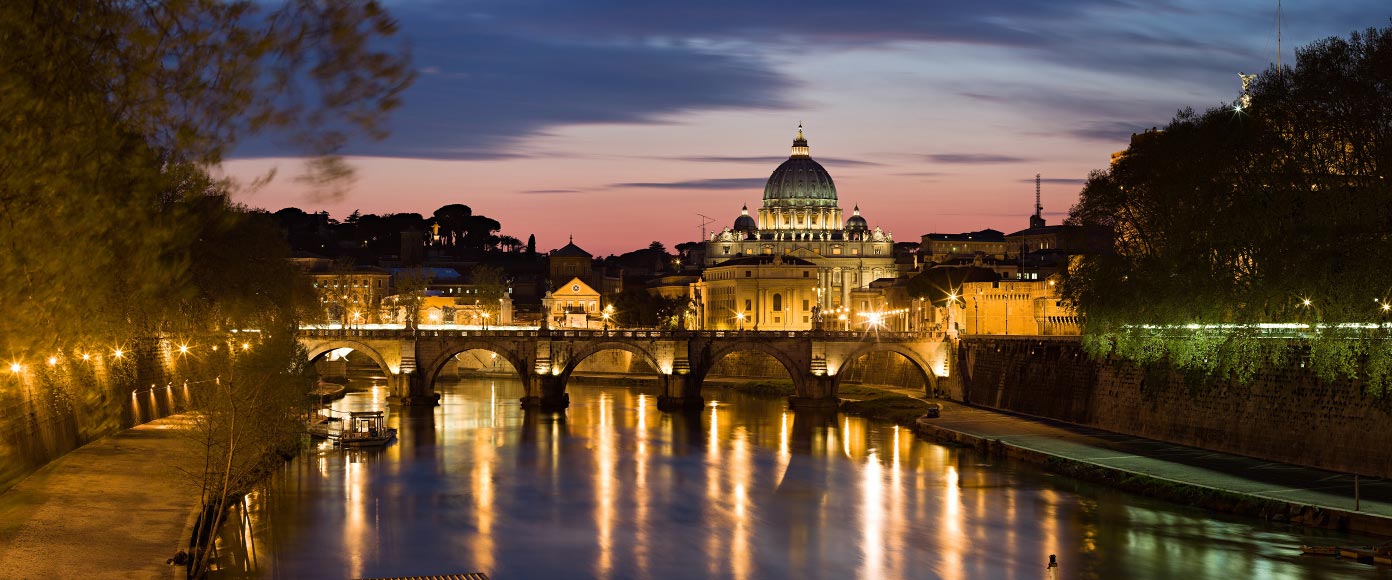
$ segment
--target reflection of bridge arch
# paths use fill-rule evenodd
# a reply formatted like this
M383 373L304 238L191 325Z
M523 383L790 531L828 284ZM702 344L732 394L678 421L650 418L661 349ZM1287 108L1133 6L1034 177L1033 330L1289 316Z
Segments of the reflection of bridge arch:
M869 343L857 349L843 359L841 366L833 376L833 393L838 392L841 381L847 370L856 364L860 359L873 353L888 352L897 354L910 362L911 366L917 370L923 379L926 390L930 393L936 389L937 374L933 371L933 366L923 359L921 355L912 349L900 344L892 343L878 343Z
M449 361L457 355L468 351L479 350L490 352L495 354L507 361L514 368L522 382L524 389L528 387L530 382L529 366L526 359L504 342L485 340L469 340L460 342L450 342L447 348L440 350L438 354L429 361L418 361L419 367L422 371L420 377L426 390L433 393L436 379Z
M330 352L343 348L347 348L363 354L376 363L386 376L390 376L394 373L381 354L371 347L364 343L350 340L335 340L316 344L312 347L307 349L307 361L312 365Z

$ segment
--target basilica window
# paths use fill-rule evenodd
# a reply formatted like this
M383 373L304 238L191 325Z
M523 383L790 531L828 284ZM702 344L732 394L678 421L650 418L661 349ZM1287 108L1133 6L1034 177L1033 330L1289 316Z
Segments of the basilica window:
M859 255L859 248L852 248L851 253L853 255Z
M802 301L802 310L805 311L809 311L810 309L810 302L807 298Z
M749 299L745 299L744 304L744 309L746 312L752 310L752 301Z
M731 250L731 246L727 245L723 246L723 253L725 254L729 254Z
M782 299L781 294L774 294L772 298L772 309L775 311L781 311L783 307L782 306Z
M832 255L842 255L842 247L839 245L833 245L831 251Z

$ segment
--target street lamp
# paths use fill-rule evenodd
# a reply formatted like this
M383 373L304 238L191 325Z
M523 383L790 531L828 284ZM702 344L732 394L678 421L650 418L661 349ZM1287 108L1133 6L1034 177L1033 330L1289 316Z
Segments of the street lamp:
M741 311L736 313L735 317L738 322L738 328L741 333L744 329L744 324L745 316L744 312Z
M485 311L481 313L483 324L483 330L487 330L488 326L489 313Z
M603 321L604 328L604 332L607 334L609 322L610 319L614 310L612 304L606 305L601 314Z

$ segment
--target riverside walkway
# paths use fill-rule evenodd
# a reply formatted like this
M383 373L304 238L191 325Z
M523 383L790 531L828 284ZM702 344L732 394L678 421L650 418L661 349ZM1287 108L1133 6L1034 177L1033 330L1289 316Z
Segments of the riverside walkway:
M1284 503L1310 520L1312 515L1323 521L1302 522L1392 536L1392 480L1361 478L1359 509L1355 512L1354 477L1350 475L1188 447L1037 418L1004 413L938 400L943 406L942 417L932 420L927 434L938 438L979 445L983 442L998 442L1005 454L1040 463L1062 461L1148 477L1165 482L1215 490Z
M184 455L185 443L177 428L181 419L176 416L155 421L94 441L51 462L0 495L0 577L12 579L83 578L169 578L173 572L165 562L177 550L188 519L199 499L195 487L176 469L172 459Z

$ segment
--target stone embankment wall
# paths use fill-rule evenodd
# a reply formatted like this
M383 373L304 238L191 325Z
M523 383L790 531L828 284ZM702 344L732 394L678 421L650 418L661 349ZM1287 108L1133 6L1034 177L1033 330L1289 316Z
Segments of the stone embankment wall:
M50 461L100 437L177 412L186 403L188 395L181 378L173 385L180 369L166 348L150 345L127 349L119 359L108 354L85 361L78 357L67 357L51 366L42 363L26 365L18 374L5 369L0 381L0 493L8 489L24 477Z
M1166 367L1142 368L1121 360L1092 361L1083 351L1077 337L967 338L960 343L953 370L960 382L961 397L972 404L1200 448L1368 476L1392 477L1392 414L1392 402L1365 394L1358 383L1346 381L1325 383L1295 363L1290 368L1273 368L1259 374L1248 383L1192 377Z

